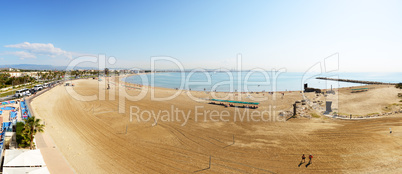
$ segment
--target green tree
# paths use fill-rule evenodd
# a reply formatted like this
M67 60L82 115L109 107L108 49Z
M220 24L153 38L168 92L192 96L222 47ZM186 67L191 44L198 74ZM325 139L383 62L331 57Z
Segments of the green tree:
M394 86L397 88L402 89L402 83L399 83Z
M107 68L105 68L104 71L105 76L108 76L109 74L109 69Z
M35 116L33 116L25 120L24 130L23 131L24 140L29 140L29 146L32 150L33 148L33 139L37 132L43 132L44 130L44 125L40 123L42 121L39 119L35 118Z
M22 148L29 147L30 140L29 137L25 136L23 133L25 125L25 123L23 122L17 122L16 125L16 139L18 146L18 147Z

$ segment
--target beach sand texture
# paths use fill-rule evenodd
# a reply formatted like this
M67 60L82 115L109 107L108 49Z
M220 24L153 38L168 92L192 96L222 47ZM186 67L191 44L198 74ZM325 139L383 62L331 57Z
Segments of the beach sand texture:
M203 110L227 111L233 116L236 109L193 101L184 93L169 101L152 101L150 92L140 101L125 101L125 113L119 113L119 90L125 90L114 85L111 86L115 93L115 100L110 100L109 92L96 80L76 80L73 88L79 94L87 96L99 94L98 89L106 93L105 100L87 101L79 101L77 96L68 94L65 86L58 86L31 101L34 112L40 118L46 120L46 130L62 153L77 173L188 173L208 168L211 155L211 167L203 172L214 173L365 173L402 173L401 155L402 119L401 114L376 119L360 120L333 120L325 117L309 119L303 118L292 119L286 122L238 122L234 122L232 116L228 122L199 121L195 122L195 106L204 106ZM339 106L345 113L362 114L381 112L385 106L399 101L390 94L398 90L385 86L379 86L367 92L353 94L347 89L340 89ZM171 110L172 104L186 113L191 111L190 118L186 125L182 126L183 121L158 122L157 126L152 126L152 122L138 122L135 118L130 122L130 106L135 106L148 111ZM259 109L267 109L274 104L277 110L289 110L294 100L302 100L299 92L286 93L283 100L278 94L276 101L272 101L272 96L264 94L271 100L261 102ZM307 167L305 163L298 167L302 154L314 154L313 163ZM169 96L177 91L173 89L156 88L156 97ZM193 91L193 96L203 98L212 94ZM128 94L138 94L140 90L126 90ZM394 133L388 133L391 126ZM218 95L227 95L227 93L219 93ZM234 137L236 143L231 145Z

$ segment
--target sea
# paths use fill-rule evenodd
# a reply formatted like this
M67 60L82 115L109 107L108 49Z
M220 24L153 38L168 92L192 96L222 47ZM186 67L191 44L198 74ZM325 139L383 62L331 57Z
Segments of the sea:
M234 92L261 92L284 91L300 91L304 89L304 84L308 83L308 87L323 89L339 88L346 87L355 87L364 86L365 84L342 82L316 79L316 77L323 77L380 82L391 83L402 83L402 72L383 73L373 72L346 72L316 73L312 72L306 73L299 72L257 71L203 71L197 72L163 72L143 74L128 77L122 80L129 83L166 88L200 91Z

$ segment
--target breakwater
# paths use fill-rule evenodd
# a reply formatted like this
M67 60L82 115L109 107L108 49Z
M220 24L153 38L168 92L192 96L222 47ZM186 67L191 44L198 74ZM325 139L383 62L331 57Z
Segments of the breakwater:
M384 85L396 85L396 83L387 83L383 82L369 81L356 80L348 79L344 79L332 78L322 77L318 77L315 79L324 80L339 81L343 82L358 83L363 84L367 84Z

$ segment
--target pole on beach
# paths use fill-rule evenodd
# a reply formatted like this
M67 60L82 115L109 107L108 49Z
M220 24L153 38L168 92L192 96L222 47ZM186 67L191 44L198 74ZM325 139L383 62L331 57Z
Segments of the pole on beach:
M233 144L235 144L235 136L233 134Z
M126 130L125 134L127 134L128 125L126 125Z
M209 161L209 165L208 169L212 168L211 167L211 157L210 155Z

